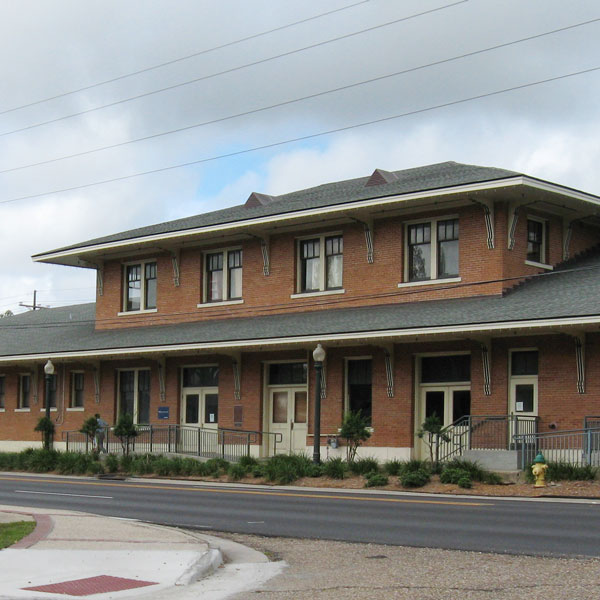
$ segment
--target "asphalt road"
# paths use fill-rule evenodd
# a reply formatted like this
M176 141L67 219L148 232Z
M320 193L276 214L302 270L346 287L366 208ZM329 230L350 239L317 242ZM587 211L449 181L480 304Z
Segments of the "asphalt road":
M504 500L492 498L456 498L412 495L360 494L335 490L321 492L308 489L257 488L240 486L226 487L146 480L112 481L3 473L0 477L0 504L59 508L137 519L150 522L197 529L276 536L489 552L559 556L600 556L600 502L568 502Z

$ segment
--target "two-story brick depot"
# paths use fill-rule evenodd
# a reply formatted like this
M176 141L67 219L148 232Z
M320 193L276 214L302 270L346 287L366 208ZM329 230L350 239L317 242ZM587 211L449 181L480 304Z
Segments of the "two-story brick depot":
M539 431L581 428L584 418L600 414L600 197L507 170L448 162L393 172L376 169L371 175L277 196L252 193L242 205L95 239L33 256L34 261L97 270L96 303L33 311L0 320L0 449L16 449L40 443L33 429L49 402L59 441L63 432L79 429L84 419L98 412L112 425L120 413L132 413L135 423L262 432L250 448L257 457L282 452L309 452L313 445L313 421L316 385L313 352L318 343L326 351L321 378L321 445L324 455L334 455L335 440L345 412L358 409L369 419L373 433L362 453L382 459L421 456L425 452L416 434L426 416L436 413L448 425L468 415L532 416ZM46 398L43 368L49 358L56 369Z

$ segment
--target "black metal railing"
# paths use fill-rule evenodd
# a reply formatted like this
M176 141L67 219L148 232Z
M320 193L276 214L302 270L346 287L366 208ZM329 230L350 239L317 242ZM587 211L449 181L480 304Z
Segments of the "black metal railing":
M466 450L506 450L517 449L515 437L522 434L536 434L538 427L538 417L532 416L520 416L514 415L467 415L459 419L447 427L444 432L446 439L439 439L438 457L441 462L460 457Z
M250 455L252 446L261 446L266 436L272 436L271 445L275 454L282 437L280 433L218 428L204 428L176 425L136 425L137 435L129 440L129 452L159 454L171 453L197 456L207 458L223 458L232 462L238 461L241 457ZM79 431L67 431L62 433L68 451L89 452L96 449L96 441ZM104 449L110 453L119 453L127 451L123 443L114 433L112 429L108 429L103 442Z

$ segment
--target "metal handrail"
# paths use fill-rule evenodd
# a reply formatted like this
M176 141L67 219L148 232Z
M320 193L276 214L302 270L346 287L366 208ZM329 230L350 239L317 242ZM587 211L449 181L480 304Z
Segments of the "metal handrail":
M519 463L523 471L531 464L538 453L542 452L547 461L556 462L563 462L578 465L600 466L600 426L581 429L555 431L540 433L525 433L514 437L519 453Z

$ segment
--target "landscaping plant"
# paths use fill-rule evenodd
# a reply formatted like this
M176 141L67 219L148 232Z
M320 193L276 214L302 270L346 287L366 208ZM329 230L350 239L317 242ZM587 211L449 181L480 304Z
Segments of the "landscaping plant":
M346 441L346 459L348 463L354 462L359 446L371 436L368 419L362 415L361 411L349 411L344 417L339 435Z

